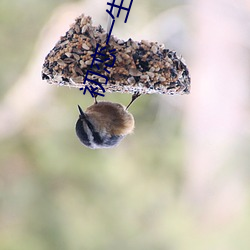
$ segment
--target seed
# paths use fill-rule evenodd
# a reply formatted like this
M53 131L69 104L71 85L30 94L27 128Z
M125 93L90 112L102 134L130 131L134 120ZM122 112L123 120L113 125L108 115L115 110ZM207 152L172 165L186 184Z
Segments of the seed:
M87 19L86 18L82 18L80 24L82 26L86 25L87 21Z
M158 49L154 44L151 48L151 50L155 55L157 53Z
M163 50L164 48L165 50L165 45L164 44L160 44L159 47L159 48Z
M89 37L93 39L94 37L94 33L93 28L89 26L88 29L88 33Z
M126 60L130 59L130 56L127 54L122 54L122 57Z
M76 73L80 74L78 75L83 75L83 71L77 66L74 67Z
M132 44L133 49L138 49L139 47L137 43L133 41Z
M86 65L91 65L92 64L92 60L88 60L86 61L85 62Z
M96 48L97 44L96 39L90 39L90 43L88 43L89 48L90 47L92 47Z
M122 57L118 54L116 57L116 58L118 62L122 62L123 61Z
M129 84L135 84L136 81L135 81L134 77L129 77L127 81L128 81Z
M58 59L60 60L57 60L58 64L61 66L66 66L67 65L62 59Z
M65 62L63 63L69 64L76 61L74 60L76 59L71 58L67 58L63 60Z
M142 74L140 71L134 68L130 68L129 70L129 74L133 76L141 76Z
M143 81L149 81L149 76L147 75L143 75L139 78Z
M79 25L75 25L75 31L78 35L80 33L80 29Z
M142 40L141 43L149 47L150 47L150 42L146 40Z
M84 79L82 76L78 76L76 77L72 77L72 80L76 83L83 83Z
M104 43L106 41L107 35L108 34L104 33L99 36L101 40L101 43Z
M80 56L77 54L73 53L74 58L78 61L80 60Z
M148 70L147 74L151 79L154 78L154 73L153 72L149 72Z
M106 79L101 77L97 80L101 83L106 83Z
M90 79L95 80L99 78L97 75L92 75L91 74Z
M83 43L82 46L83 49L88 50L91 48L85 43Z
M84 65L84 61L82 60L80 60L80 65L83 66Z
M88 27L87 25L85 26L83 26L81 30L82 35L83 34L87 31Z
M65 41L60 43L60 47L63 47L68 44L69 41L67 40Z
M119 45L123 45L124 43L124 41L120 39L118 39L118 43Z
M128 48L124 51L127 53L131 53L132 52L131 48Z
M72 54L68 52L66 52L65 55L70 58Z

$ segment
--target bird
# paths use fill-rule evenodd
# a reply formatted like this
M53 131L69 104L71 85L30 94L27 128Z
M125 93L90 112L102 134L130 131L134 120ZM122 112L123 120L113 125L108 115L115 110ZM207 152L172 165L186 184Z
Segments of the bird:
M91 149L110 148L117 146L121 141L125 137L133 132L135 124L134 118L132 114L128 110L129 106L141 95L137 91L132 97L132 99L128 106L126 107L121 104L108 101L103 101L97 102L96 97L95 98L95 103L89 107L84 112L78 104L79 116L75 126L76 134L83 145Z

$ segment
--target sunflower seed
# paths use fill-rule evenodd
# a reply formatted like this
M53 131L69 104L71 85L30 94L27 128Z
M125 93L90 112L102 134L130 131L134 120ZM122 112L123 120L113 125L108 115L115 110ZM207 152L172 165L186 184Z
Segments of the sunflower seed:
M129 74L133 76L141 76L142 74L140 71L134 68L130 68L129 70Z
M151 48L151 50L155 55L157 53L158 49L154 44Z
M82 46L83 49L88 50L91 48L85 43L83 43Z

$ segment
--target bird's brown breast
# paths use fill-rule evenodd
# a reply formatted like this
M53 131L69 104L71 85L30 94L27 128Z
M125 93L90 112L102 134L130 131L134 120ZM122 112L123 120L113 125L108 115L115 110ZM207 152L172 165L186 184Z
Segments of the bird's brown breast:
M88 108L87 107L86 113L98 131L103 131L105 130L112 135L126 135L132 133L132 132L134 128L134 119L132 115L127 111L125 109L123 106L117 103L105 102L100 102L98 103L93 105Z

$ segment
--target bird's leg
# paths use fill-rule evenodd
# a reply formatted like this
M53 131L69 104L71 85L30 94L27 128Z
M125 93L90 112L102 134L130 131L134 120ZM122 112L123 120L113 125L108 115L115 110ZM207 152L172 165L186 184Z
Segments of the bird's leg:
M97 101L97 96L99 95L95 94L94 93L94 97L95 101L94 104L95 104L99 103Z
M129 104L127 105L126 110L131 106L131 104L141 95L138 91L136 92L132 95L132 98Z

